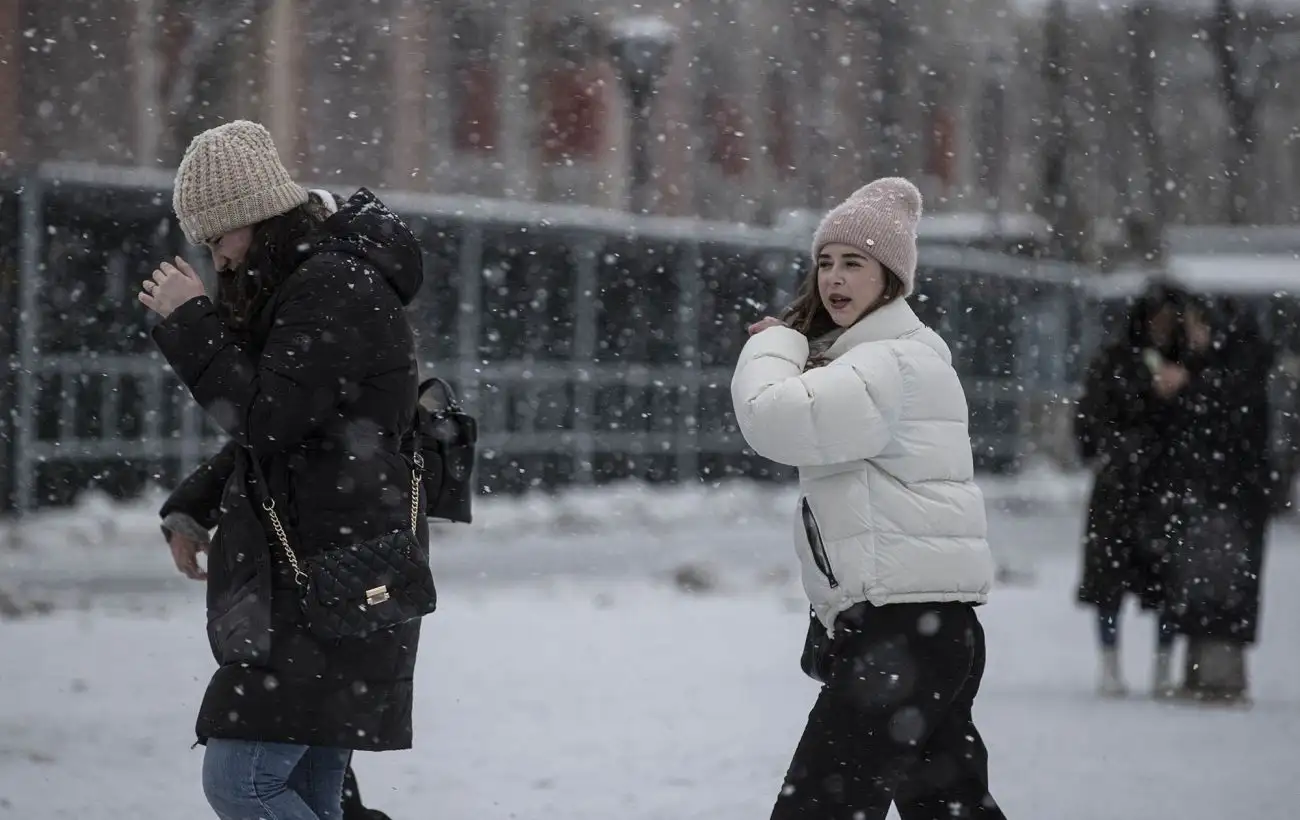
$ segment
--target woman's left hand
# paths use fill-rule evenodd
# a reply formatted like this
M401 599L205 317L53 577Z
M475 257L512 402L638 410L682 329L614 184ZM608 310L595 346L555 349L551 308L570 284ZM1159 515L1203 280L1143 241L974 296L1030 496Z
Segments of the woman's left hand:
M206 295L202 281L190 265L180 257L175 257L175 265L164 261L153 273L151 278L144 281L142 291L139 295L139 301L162 318L167 318L172 312L183 304L195 298Z
M774 317L768 317L764 318L748 327L748 334L752 336L772 327L785 326L782 321Z

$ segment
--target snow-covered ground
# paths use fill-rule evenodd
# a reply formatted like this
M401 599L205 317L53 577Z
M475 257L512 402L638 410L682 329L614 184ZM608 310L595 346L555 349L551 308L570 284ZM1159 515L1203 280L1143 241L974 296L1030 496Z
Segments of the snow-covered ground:
M807 612L790 575L788 490L741 487L705 492L612 491L542 503L483 504L483 526L446 536L438 552L441 610L425 622L418 680L416 750L357 756L364 798L397 818L744 820L766 816L816 689L796 667ZM1278 524L1268 556L1262 642L1251 658L1255 704L1250 710L1159 704L1139 695L1121 702L1095 698L1091 618L1071 604L1080 509L1077 485L1042 477L1034 487L989 485L991 523L1004 563L1033 574L1003 585L981 613L989 636L991 662L976 712L991 752L994 793L1012 820L1177 817L1183 820L1293 816L1296 737L1300 739L1300 596L1300 528ZM190 750L193 714L210 671L199 586L173 581L150 504L121 509L93 500L77 510L11 527L0 549L0 587L59 604L51 615L0 622L0 818L167 818L208 816L197 783L202 750ZM1139 689L1149 678L1153 624L1134 616L1124 647L1130 680ZM670 582L672 570L686 563L708 567L718 585L691 595Z

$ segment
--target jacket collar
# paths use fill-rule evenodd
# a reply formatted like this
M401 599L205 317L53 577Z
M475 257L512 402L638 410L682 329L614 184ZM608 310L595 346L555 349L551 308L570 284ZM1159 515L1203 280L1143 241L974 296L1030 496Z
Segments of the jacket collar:
M848 329L831 345L826 355L828 359L835 359L859 344L882 341L907 337L922 330L926 327L915 314L906 300L900 298L883 306L867 316Z

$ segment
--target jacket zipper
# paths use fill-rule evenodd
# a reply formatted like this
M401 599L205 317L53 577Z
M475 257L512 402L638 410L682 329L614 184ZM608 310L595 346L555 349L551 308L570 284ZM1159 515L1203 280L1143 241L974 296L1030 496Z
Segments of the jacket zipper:
M838 587L838 582L833 572L820 531L806 496L801 503L801 511L803 523L809 542L811 553L815 564L826 578L831 588Z

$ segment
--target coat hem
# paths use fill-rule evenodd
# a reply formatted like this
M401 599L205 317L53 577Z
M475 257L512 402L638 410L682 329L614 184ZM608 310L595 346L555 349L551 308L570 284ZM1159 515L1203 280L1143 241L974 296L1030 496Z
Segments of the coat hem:
M276 733L242 732L223 733L210 731L206 733L196 733L197 739L194 745L207 745L210 740L222 740L288 744L318 747L341 748L363 752L402 751L413 748L413 738L390 742L368 743L338 743L339 737L328 738L301 736L290 737Z

